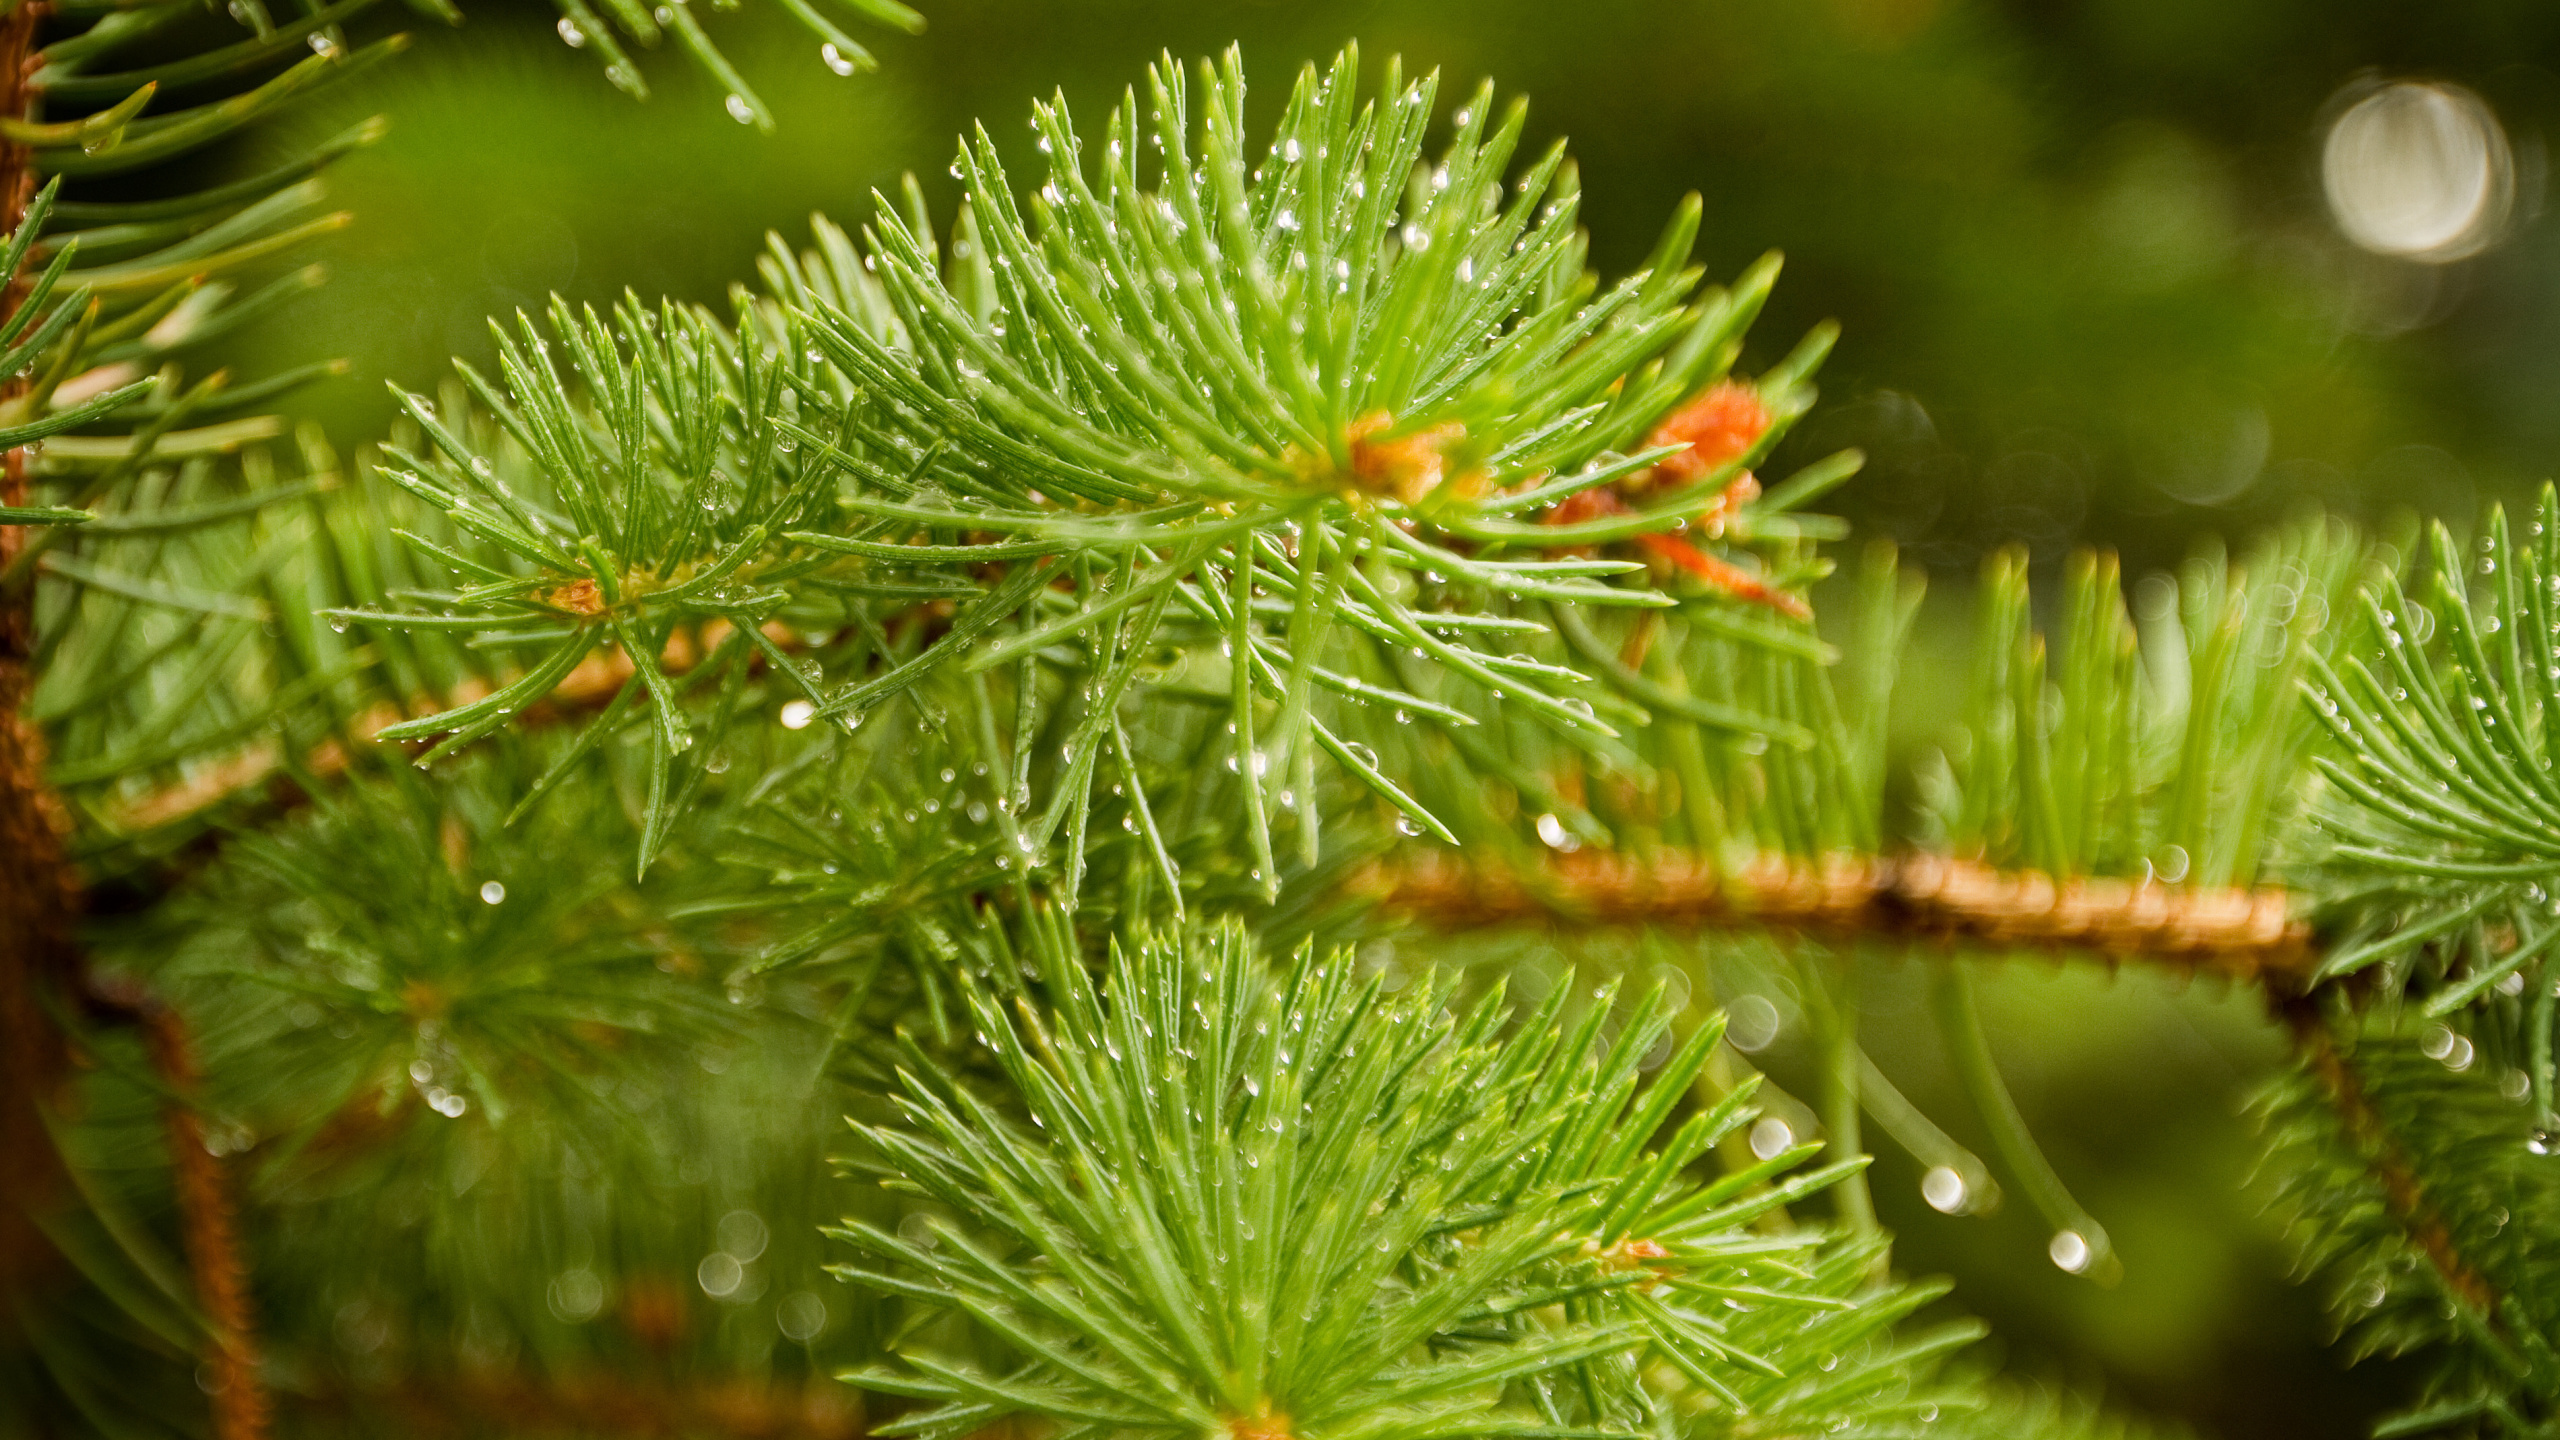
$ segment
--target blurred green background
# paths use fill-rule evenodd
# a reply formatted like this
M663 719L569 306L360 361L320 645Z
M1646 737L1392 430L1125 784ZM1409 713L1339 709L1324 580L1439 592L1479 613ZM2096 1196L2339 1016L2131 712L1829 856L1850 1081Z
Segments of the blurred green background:
M1162 51L1195 57L1241 41L1269 117L1295 67L1356 38L1370 57L1441 69L1450 108L1482 77L1532 97L1531 139L1573 138L1598 265L1613 273L1637 262L1684 191L1706 196L1703 258L1721 276L1774 247L1790 260L1746 370L1827 317L1846 326L1820 408L1789 444L1800 457L1855 443L1873 458L1839 508L1956 584L1991 546L2019 541L2046 567L2081 542L2119 547L2131 576L2174 562L2204 533L2242 535L2307 502L2370 520L2397 506L2459 518L2539 481L2560 448L2560 253L2537 217L2560 58L2560 6L2319 0L1742 0L1556 5L1514 0L1105 0L1073 5L927 0L927 34L879 39L880 74L839 79L803 31L756 8L708 22L781 119L772 138L730 121L718 90L676 55L651 58L652 102L634 106L556 34L548 6L477 4L465 29L422 28L420 54L372 84L324 99L229 159L241 168L382 109L391 138L333 171L334 197L360 220L329 252L332 285L249 337L251 370L343 354L354 375L298 402L343 445L373 436L389 416L381 382L429 388L451 355L486 356L484 317L558 293L601 303L624 290L717 302L771 230L801 241L812 209L859 223L874 191L912 169L947 212L952 136L975 118L1027 160L1027 101L1056 87L1094 115ZM2253 1142L2238 1107L2282 1054L2255 997L2019 964L1990 986L1987 1015L2037 1133L2119 1243L2127 1277L2106 1290L2055 1271L2023 1206L1987 1220L1942 1218L1921 1205L1907 1160L1880 1160L1878 1190L1911 1268L1953 1272L2023 1374L2090 1386L2229 1437L2355 1434L2401 1381L2385 1364L2343 1368L2244 1184ZM2485 104L2507 146L2507 221L2478 230L2478 253L2443 263L2381 255L2348 240L2324 190L2324 138L2356 99L2400 79L2459 84ZM1919 1010L1915 973L1872 975L1868 1031L1881 1063L1939 1115L1960 1110Z

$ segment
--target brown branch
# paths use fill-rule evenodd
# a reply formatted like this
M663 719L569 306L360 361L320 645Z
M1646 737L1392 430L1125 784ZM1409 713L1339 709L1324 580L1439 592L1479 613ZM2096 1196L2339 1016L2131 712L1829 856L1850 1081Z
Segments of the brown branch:
M395 1387L321 1394L304 1407L318 1413L387 1412L399 1416L405 1434L417 1436L555 1435L641 1437L723 1436L733 1440L855 1440L865 1433L858 1394L843 1386L819 1384L798 1389L750 1382L662 1384L618 1372L560 1376L471 1373L432 1381L410 1380Z
M126 831L149 829L179 821L278 780L285 773L284 754L275 743L266 740L206 765L183 782L110 806L101 817L112 827ZM604 647L571 670L546 698L526 710L521 721L536 724L575 718L607 706L636 672L633 663L618 649ZM404 704L376 704L349 723L346 739L363 746L392 724L483 699L496 687L474 676L439 696L415 696ZM661 669L671 677L689 672L725 640L731 629L725 621L714 621L703 627L698 640L678 630L660 655ZM299 756L301 773L316 779L336 779L356 763L356 754L339 739L328 739ZM799 633L777 622L764 626L766 636L788 653L807 647ZM296 789L277 797L287 804L303 798Z
M2362 1152L2396 1222L2452 1294L2494 1320L2499 1296L2464 1258L2410 1163L2306 993L2319 959L2307 925L2290 917L2287 893L2277 888L2200 890L2103 880L2068 881L1924 855L1887 860L1842 859L1817 868L1770 856L1727 872L1695 856L1675 852L1642 859L1608 853L1556 856L1532 872L1460 862L1443 855L1398 865L1374 864L1353 885L1441 931L1537 921L1787 929L1837 939L1893 939L2090 953L2110 961L2149 961L2263 982L2302 1059Z
M1826 938L1952 942L2091 953L2112 961L2147 961L2259 980L2287 993L2304 987L2317 966L2308 925L2289 916L2289 897L2282 889L2200 889L2103 879L2055 880L2034 871L2000 871L1979 863L1918 854L1887 858L1838 857L1817 866L1768 855L1730 870L1689 852L1669 851L1642 857L1602 851L1556 856L1532 871L1435 855L1422 860L1372 866L1353 886L1439 930L1459 930L1526 921L1779 928Z
M2395 1221L2450 1291L2494 1323L2498 1296L2489 1282L2460 1255L2449 1228L2430 1202L2416 1173L2312 1002L2306 997L2294 997L2273 1007L2292 1035L2296 1049L2338 1113L2350 1139L2365 1154L2367 1167L2382 1189Z
M69 814L44 781L46 747L39 729L25 714L35 683L36 630L30 590L0 593L0 1171L13 1204L0 1207L0 1294L21 1297L60 1278L58 1257L43 1237L43 1217L69 1200L68 1179L45 1124L45 1111L69 1075L69 1048L45 1013L44 991L70 995L78 964L74 933L81 902L81 884L65 850ZM37 33L46 5L26 0L0 19L0 115L24 119L31 100ZM35 178L26 146L0 141L0 232L17 227L32 195ZM28 473L24 450L11 448L0 462L0 505L21 506L28 500ZM0 571L22 552L34 532L23 526L0 526ZM0 298L0 318L15 312L27 295L22 277L11 275ZM14 381L0 395L11 399L24 388Z
M154 1068L171 1092L166 1117L184 1248L202 1307L214 1326L217 1351L208 1360L215 1440L260 1440L268 1433L269 1405L262 1379L249 1273L222 1162L210 1149L195 1102L201 1091L201 1077L191 1038L183 1019L167 1005L145 1003L139 1015L146 1048Z

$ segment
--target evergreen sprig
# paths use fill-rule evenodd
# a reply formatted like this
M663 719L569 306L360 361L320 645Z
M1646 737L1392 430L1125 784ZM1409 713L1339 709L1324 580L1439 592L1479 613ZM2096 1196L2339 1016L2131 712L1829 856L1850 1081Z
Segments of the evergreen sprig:
M2253 885L2266 875L2302 810L2299 786L2316 734L2295 693L2299 676L2339 639L2342 613L2365 574L2365 543L2338 522L2309 518L2285 525L2236 560L2210 542L2181 568L2174 583L2145 582L2138 625L2113 557L2082 553L2070 561L2051 642L2035 631L2022 554L2001 553L1985 568L1970 710L1930 810L1949 851L2054 877L2119 876L2214 888Z
M1512 1024L1498 991L1453 1012L1445 980L1388 992L1349 958L1303 949L1282 975L1267 978L1238 927L1117 948L1098 991L1056 928L1035 926L1033 946L1051 1003L1014 1014L984 992L972 997L978 1028L1023 1111L992 1101L911 1045L902 1074L903 1125L863 1127L884 1183L932 1198L949 1217L920 1233L850 1223L835 1233L865 1256L845 1278L909 1302L922 1328L900 1367L863 1372L860 1383L927 1402L895 1423L896 1433L954 1436L1019 1413L1078 1429L1319 1436L1585 1433L1670 1424L1698 1433L1745 1433L1770 1425L1885 1435L1951 1401L1915 1383L1969 1328L1894 1343L1882 1332L1937 1292L1865 1293L1874 1244L1827 1245L1821 1231L1766 1222L1863 1163L1853 1160L1789 1176L1817 1147L1800 1145L1702 1185L1684 1173L1751 1113L1747 1085L1661 1135L1722 1033L1701 1026L1649 1080L1639 1070L1666 1035L1659 995L1617 1017L1604 994L1578 1019L1565 1015L1566 989Z
M1450 832L1348 737L1331 696L1462 727L1490 699L1599 739L1662 693L1612 661L1586 673L1530 649L1550 620L1579 636L1578 607L1671 608L1752 646L1819 651L1792 620L1750 611L1820 571L1802 547L1831 528L1797 509L1855 467L1828 461L1763 495L1748 472L1807 403L1824 331L1746 390L1723 381L1775 268L1696 294L1693 200L1642 271L1602 293L1583 267L1571 170L1554 150L1504 188L1523 118L1476 96L1440 162L1422 162L1434 85L1398 81L1364 105L1349 52L1327 74L1304 73L1266 156L1248 172L1239 63L1204 73L1203 118L1194 126L1179 69L1158 66L1144 123L1133 94L1107 124L1095 174L1061 106L1036 113L1052 173L1024 216L983 132L961 152L968 199L945 256L912 186L903 212L884 203L865 254L827 226L807 258L775 247L768 298L746 300L734 329L693 310L551 317L571 375L532 326L501 340L501 378L464 377L499 433L486 445L410 400L435 455L393 454L391 473L469 537L430 550L472 583L438 596L448 613L351 613L366 624L461 631L537 653L504 689L384 732L394 740L445 732L431 759L506 723L607 642L630 659L669 767L691 746L691 728L654 661L678 623L719 616L733 663L780 662L763 629L823 613L870 638L839 683L808 688L816 713L852 727L941 668L1012 674L1017 697L1056 671L1076 677L1067 765L1023 822L1037 854L1064 834L1070 904L1089 794L1118 717L1171 670L1225 691L1252 846L1268 889L1280 883L1270 837L1276 799L1299 808L1300 858L1313 858L1319 751L1427 830ZM1793 558L1763 577L1697 547L1722 541ZM1461 682L1446 699L1418 694L1398 655ZM1699 703L1686 708L1734 729L1785 723ZM1673 558L1577 554L1648 539Z
M2321 1048L2304 1070L2272 1085L2258 1103L2270 1145L2265 1184L2272 1206L2287 1222L2303 1270L2323 1288L2349 1355L2421 1356L2426 1379L2410 1406L2375 1425L2377 1437L2453 1432L2505 1437L2537 1433L2560 1402L2560 1356L2544 1258L2560 1223L2559 1136L2538 1124L2521 1068L2550 1052L2549 1005L2496 996L2455 1023L2343 1019L2334 1048Z
M2441 524L2432 529L2431 566L2417 595L2386 576L2364 594L2355 647L2315 672L2311 701L2333 743L2318 763L2332 788L2321 811L2331 922L2342 938L2324 963L2325 977L2366 976L2423 1001L2428 1014L2441 1015L2524 983L2559 934L2551 888L2560 882L2560 850L2550 838L2560 806L2552 737L2560 660L2552 585L2560 576L2560 496L2547 486L2521 544L2493 510L2469 558Z

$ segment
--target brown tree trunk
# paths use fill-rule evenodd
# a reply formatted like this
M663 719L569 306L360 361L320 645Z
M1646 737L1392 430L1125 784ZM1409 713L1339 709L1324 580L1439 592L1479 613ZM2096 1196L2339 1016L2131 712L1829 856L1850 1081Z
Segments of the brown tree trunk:
M35 631L31 590L0 595L0 1177L9 1204L0 1207L0 1292L22 1294L55 1264L54 1253L36 1228L35 1217L61 1203L68 1187L42 1115L68 1073L68 1053L63 1037L46 1015L42 995L67 998L76 966L74 924L80 902L80 881L66 854L67 813L44 782L45 748L41 734L25 714L34 685ZM25 116L42 4L24 0L0 22L0 115ZM36 179L25 147L0 141L0 229L14 229L23 216ZM0 472L0 505L26 504L27 478L24 452L11 449ZM24 527L0 526L0 571L19 553L32 533ZM19 277L11 276L0 315L15 309L26 293Z

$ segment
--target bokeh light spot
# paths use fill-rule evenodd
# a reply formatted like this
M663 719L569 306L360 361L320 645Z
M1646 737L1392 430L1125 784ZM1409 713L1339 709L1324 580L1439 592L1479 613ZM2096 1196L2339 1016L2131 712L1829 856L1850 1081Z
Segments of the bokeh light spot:
M2339 112L2326 135L2322 159L2324 190L2339 228L2352 242L2374 253L2443 263L2479 252L2502 235L2513 195L2513 163L2505 131L2487 105L2468 89L2448 84L2397 82L2375 87Z

